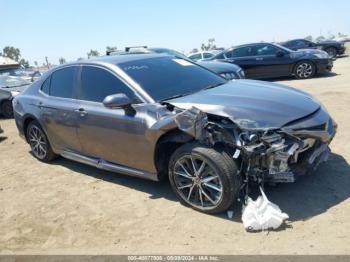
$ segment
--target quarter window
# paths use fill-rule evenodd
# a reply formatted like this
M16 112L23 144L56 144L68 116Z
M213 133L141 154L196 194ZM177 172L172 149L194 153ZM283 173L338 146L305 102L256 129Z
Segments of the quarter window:
M48 77L44 82L42 85L41 89L44 93L49 95L50 93L50 81L51 77Z
M75 81L76 79L77 67L68 67L66 68L60 69L54 72L51 77L50 92L51 96L67 98L73 98Z
M101 68L89 66L84 66L82 70L81 77L81 89L77 97L82 100L97 102L101 102L108 96L114 94L122 93L126 95L135 102L136 97L132 90L127 86L119 79L114 75L106 70Z

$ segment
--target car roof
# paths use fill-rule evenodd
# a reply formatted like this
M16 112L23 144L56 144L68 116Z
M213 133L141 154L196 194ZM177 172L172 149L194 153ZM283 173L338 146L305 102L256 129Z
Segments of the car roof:
M140 60L145 59L161 57L165 57L166 55L155 53L131 53L129 54L124 54L108 56L104 56L96 57L89 59L78 61L77 62L89 63L94 62L100 62L114 64L118 65L118 64L127 62Z
M106 56L92 57L94 58L80 60L68 63L55 67L55 69L71 65L92 64L110 64L117 65L122 63L140 60L145 59L161 57L168 57L168 55L161 54L155 53L145 53L139 54L131 53L129 54L123 54Z

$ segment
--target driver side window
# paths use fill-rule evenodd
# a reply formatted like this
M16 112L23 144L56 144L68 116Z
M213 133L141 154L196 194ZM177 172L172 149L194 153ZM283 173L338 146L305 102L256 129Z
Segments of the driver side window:
M267 44L265 45L261 45L257 46L256 52L258 56L262 56L275 55L277 53L278 49L275 47L271 45Z
M81 85L80 89L78 93L78 99L88 101L98 102L102 103L105 97L114 94L122 93L126 95L134 102L139 102L134 92L125 84L118 78L110 72L104 69L98 67L88 66L83 66L81 74Z

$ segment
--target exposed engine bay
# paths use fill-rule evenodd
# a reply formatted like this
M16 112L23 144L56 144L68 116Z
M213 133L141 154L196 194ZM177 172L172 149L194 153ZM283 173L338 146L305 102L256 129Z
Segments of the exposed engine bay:
M321 163L327 160L330 152L329 144L336 132L336 126L330 117L325 124L319 126L307 128L295 128L285 127L277 129L273 129L245 128L248 126L254 126L251 120L244 120L234 121L226 118L208 114L194 107L178 113L175 117L175 121L179 129L190 135L202 143L212 146L219 144L223 145L240 164L240 173L243 178L243 185L242 190L245 191L244 196L248 196L248 185L252 183L262 186L266 183L287 183L294 182L297 177L305 174L316 169Z

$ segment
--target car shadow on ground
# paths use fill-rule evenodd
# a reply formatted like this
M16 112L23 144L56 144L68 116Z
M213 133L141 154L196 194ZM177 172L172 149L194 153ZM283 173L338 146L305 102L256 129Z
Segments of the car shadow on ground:
M291 221L303 221L326 212L328 209L333 207L344 201L350 197L350 167L346 160L341 156L336 154L331 154L328 162L321 164L315 172L309 175L300 178L294 183L286 184L282 184L272 187L265 187L265 193L272 202L280 206L281 210L289 215ZM178 201L169 184L168 181L160 182L155 182L119 174L108 172L62 158L60 158L52 162L53 165L61 165L76 172L96 178L107 182L125 186L150 194L150 199L166 198L167 200ZM241 221L241 205L236 205L234 209L234 215L233 220L237 222ZM223 219L228 219L226 213L216 215L216 217Z
M129 176L128 175L115 173L102 170L83 164L60 157L49 164L63 166L69 169L81 174L90 176L107 182L116 184L121 185L132 188L136 190L150 194L150 198L153 199L163 198L174 201L178 201L170 186L167 180L163 181L157 182L135 177Z

